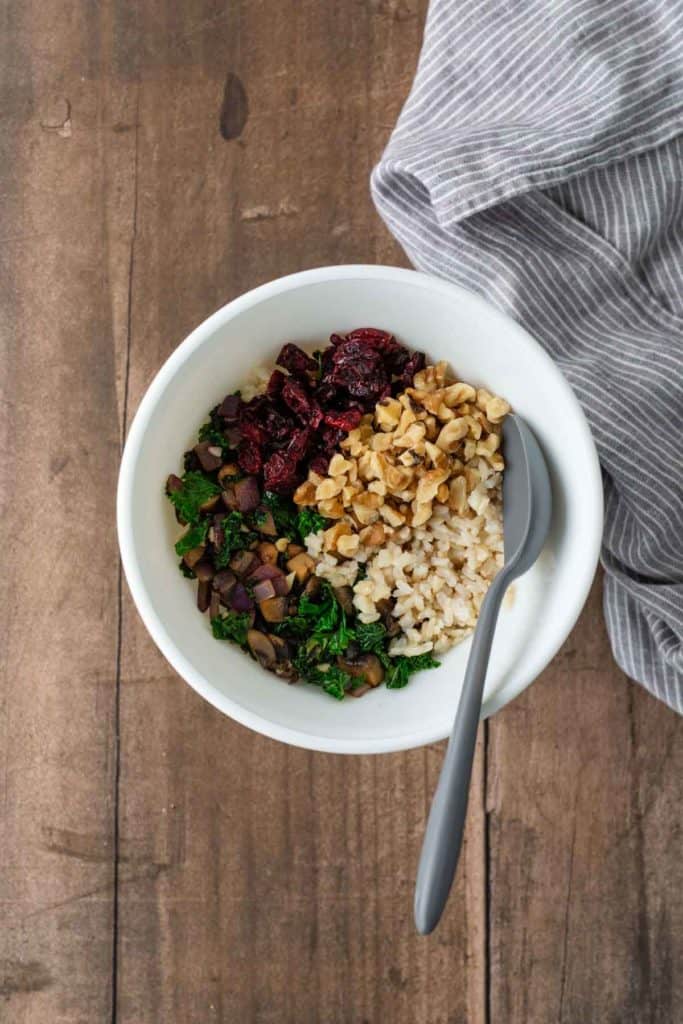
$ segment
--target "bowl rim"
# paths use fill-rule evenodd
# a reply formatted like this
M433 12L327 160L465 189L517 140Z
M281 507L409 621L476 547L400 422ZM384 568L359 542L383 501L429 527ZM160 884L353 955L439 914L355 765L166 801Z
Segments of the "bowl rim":
M541 645L520 681L503 683L482 705L482 719L489 717L524 691L549 664L573 628L585 604L597 568L603 528L603 500L602 477L595 444L583 409L559 367L525 328L477 294L451 282L413 270L385 265L343 264L305 270L269 281L233 299L205 319L180 343L163 364L144 393L130 426L121 459L116 498L117 533L123 569L135 606L155 644L182 679L218 710L245 726L268 737L297 747L331 753L366 754L407 750L444 739L449 732L416 728L400 736L372 739L340 738L293 729L245 708L214 687L183 655L154 609L135 558L132 494L136 464L147 427L170 381L190 357L218 328L249 308L276 295L309 284L357 278L387 280L456 297L465 294L489 316L498 316L517 337L519 343L535 350L547 362L575 411L577 427L590 454L583 481L586 499L594 505L591 532L583 537L585 556L577 567L575 597L548 643Z

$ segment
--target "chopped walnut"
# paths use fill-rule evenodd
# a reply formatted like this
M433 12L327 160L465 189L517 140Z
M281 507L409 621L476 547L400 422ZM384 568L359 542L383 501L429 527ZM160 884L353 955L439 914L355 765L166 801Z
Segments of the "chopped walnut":
M446 362L427 366L414 376L413 385L402 394L382 400L341 443L341 451L331 457L326 478L312 472L294 494L296 505L316 505L322 515L336 522L324 532L324 550L335 559L363 560L368 550L382 545L389 536L402 537L403 531L419 528L429 521L436 507L447 507L451 514L469 518L483 513L500 482L498 475L505 467L501 447L501 423L511 406L488 391L448 377Z

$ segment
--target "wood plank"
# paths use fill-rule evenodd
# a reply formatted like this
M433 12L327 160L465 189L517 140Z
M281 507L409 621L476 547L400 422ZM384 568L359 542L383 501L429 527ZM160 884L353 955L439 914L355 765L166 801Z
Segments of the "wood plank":
M426 806L441 761L439 748L383 758L340 758L293 750L252 734L219 715L170 673L126 603L121 703L121 863L119 905L119 1020L128 1024L193 1020L328 1024L382 1020L419 1024L484 1019L484 881L482 755L479 760L464 873L438 938L428 944L413 934L412 889ZM170 42L158 30L163 8L145 4L143 36L158 43L154 59L141 64L138 232L133 285L131 407L163 359L193 326L221 302L264 280L308 266L358 260L402 260L371 209L367 177L413 72L425 3L327 4L287 2L235 3L221 16L198 3L176 15ZM238 97L238 114L225 115L225 95ZM247 108L249 114L238 138L233 137Z
M0 139L3 190L0 265L2 364L1 544L3 555L0 602L2 649L0 752L0 1019L9 1024L89 1024L108 1020L111 1002L114 856L113 821L118 559L115 540L113 494L119 456L120 424L117 389L123 365L126 326L119 313L126 302L131 200L131 138L111 127L128 118L129 90L124 85L108 93L105 54L94 52L92 5L85 0L71 4L69 18L55 4L13 3L3 6L0 61L3 89L3 128Z
M680 855L681 826L680 779L683 772L683 721L624 677L611 658L600 606L600 589L597 584L579 624L550 668L534 686L489 723L488 802L491 861L490 880L491 1020L515 1024L538 1022L614 1021L625 1024L670 1023L683 1018L683 981L677 967L683 955L683 862Z
M491 1022L670 1022L683 1018L681 816L677 782L682 769L681 720L624 680L611 661L596 592L579 626L544 679L488 725L486 759L480 738L463 870L443 924L432 940L417 939L411 923L412 885L427 805L440 764L441 746L389 757L347 759L292 750L252 734L214 712L169 671L124 596L119 832L115 833L117 607L118 581L112 504L121 429L158 366L188 330L224 301L259 282L306 266L359 260L403 262L369 205L366 179L413 75L425 0L212 2L75 3L14 3L3 8L0 58L5 120L0 138L3 196L0 278L3 460L0 464L3 551L0 770L0 1018L3 1024L110 1024L113 968L118 971L116 1020L132 1024L202 1021L457 1024ZM484 759L488 767L488 833L484 832ZM486 992L486 941L492 959Z

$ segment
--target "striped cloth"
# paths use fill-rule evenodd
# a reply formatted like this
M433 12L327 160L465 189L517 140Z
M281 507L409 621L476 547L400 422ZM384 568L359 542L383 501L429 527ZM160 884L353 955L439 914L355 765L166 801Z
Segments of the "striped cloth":
M551 353L576 391L589 419L603 465L606 494L606 522L602 558L606 572L604 607L615 658L624 671L683 714L683 260L683 2L673 0L432 0L416 79L387 148L371 180L379 212L417 267L477 291L523 324Z

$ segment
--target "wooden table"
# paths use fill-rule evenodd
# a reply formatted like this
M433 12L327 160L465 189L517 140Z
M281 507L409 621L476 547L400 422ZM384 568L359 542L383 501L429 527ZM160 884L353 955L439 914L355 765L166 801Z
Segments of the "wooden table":
M393 756L346 758L307 753L258 737L221 716L172 673L142 627L120 574L114 523L114 494L122 439L143 391L166 356L212 310L248 288L290 271L334 262L405 262L371 206L367 181L412 80L426 6L424 0L70 0L7 0L2 9L2 235L0 274L3 351L2 582L3 723L0 741L0 1015L1 1024L206 1024L673 1024L683 1019L682 722L622 676L611 659L596 588L575 632L536 685L482 728L464 860L446 918L431 939L416 937L411 920L413 878L428 802L441 761L442 744Z

